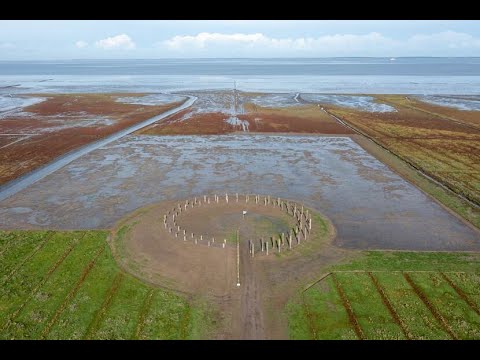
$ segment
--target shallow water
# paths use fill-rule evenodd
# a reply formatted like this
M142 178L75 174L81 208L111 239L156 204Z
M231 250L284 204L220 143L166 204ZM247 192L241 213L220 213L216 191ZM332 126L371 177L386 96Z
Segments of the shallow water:
M341 95L319 94L307 94L303 93L299 95L305 102L317 104L319 103L324 104L330 104L338 106L345 107L354 108L362 111L375 112L396 112L397 110L393 107L383 103L376 102L374 98L369 96Z
M437 105L451 107L459 110L470 111L480 111L480 96L476 95L468 95L458 96L452 95L448 96L444 95L431 95L427 96L418 96L419 100L423 101Z
M17 96L8 94L6 95L0 95L0 119L4 118L8 116L16 115L21 112L23 108L29 106L42 102L46 100L46 98L38 97L27 97Z
M432 250L480 250L480 235L367 153L348 137L240 135L208 136L134 136L130 135L87 154L8 199L0 202L1 227L8 228L51 227L68 229L75 228L104 228L112 225L123 216L137 208L157 201L179 199L210 193L258 193L298 200L326 214L334 222L338 232L337 244L345 247Z
M116 99L116 102L124 103L129 104L134 104L151 106L166 105L171 103L185 101L186 97L172 94L156 93L158 94L151 94L143 96L133 97L134 96L126 97L121 97Z

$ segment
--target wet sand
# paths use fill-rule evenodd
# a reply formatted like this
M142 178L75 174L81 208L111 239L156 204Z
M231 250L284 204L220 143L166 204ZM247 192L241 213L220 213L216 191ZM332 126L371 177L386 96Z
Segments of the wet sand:
M1 228L57 228L61 229L108 228L126 214L144 205L164 200L181 199L206 193L262 193L301 201L329 217L337 229L336 244L346 248L421 250L480 250L480 235L413 186L405 181L347 137L287 136L264 135L192 136L128 136L84 156L12 197L0 203Z

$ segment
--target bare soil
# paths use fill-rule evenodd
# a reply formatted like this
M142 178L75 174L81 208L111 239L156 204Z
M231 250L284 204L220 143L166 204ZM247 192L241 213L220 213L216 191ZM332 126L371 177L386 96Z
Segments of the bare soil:
M214 197L210 195L210 203L184 210L175 218L180 230L176 238L170 221L165 229L163 215L172 216L174 207L184 206L185 202L174 201L164 202L140 209L117 224L112 232L110 240L116 259L125 270L150 283L184 293L193 298L202 297L210 300L219 312L221 320L214 337L220 339L288 339L287 318L284 311L287 301L310 281L314 280L325 266L349 256L352 252L336 248L330 243L336 232L328 220L328 234L316 237L320 225L313 222L311 235L307 240L290 250L269 248L269 257L257 247L258 252L253 259L249 252L248 240L261 237L278 236L278 232L296 223L293 217L277 206L265 205L262 200L257 205L251 195L247 204L243 195L239 195L239 202L230 194L228 205L223 194L218 204L213 201ZM237 261L236 230L239 230L240 268L240 287L237 286ZM243 218L242 210L247 210L247 215ZM183 228L187 233L184 241ZM196 199L203 202L203 196ZM227 240L224 248L223 239Z

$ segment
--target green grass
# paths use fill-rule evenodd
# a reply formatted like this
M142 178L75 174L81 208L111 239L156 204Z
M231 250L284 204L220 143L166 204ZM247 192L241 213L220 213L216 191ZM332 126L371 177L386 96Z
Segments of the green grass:
M336 291L330 276L322 282L316 284L303 294L303 300L306 306L302 303L302 299L297 299L287 305L287 312L289 316L289 337L292 339L357 339L354 331L350 325L347 314L342 304L340 297Z
M331 268L333 270L365 270L374 271L379 270L402 271L455 271L480 272L480 253L440 252L418 252L396 251L363 251L358 257L348 263L336 265Z
M1 263L2 274L0 292L0 339L78 339L87 338L110 339L178 339L203 337L205 332L215 329L213 313L207 307L189 303L186 299L169 291L152 287L125 273L117 266L106 241L107 233L102 231L75 231L51 232L18 231L14 232L0 232L0 255L5 261Z
M480 253L461 253L378 251L365 251L348 263L334 265L324 271L334 271L338 282L344 293L364 336L368 339L402 339L406 337L416 339L450 339L449 331L460 339L480 339L480 316L477 312L480 306ZM332 276L327 276L290 301L286 307L290 339L333 339L356 338L353 325L348 317L348 313L332 280ZM448 277L463 293L467 297L470 304L442 277L441 272L445 273ZM407 272L415 285L424 296L427 302L422 301L420 296L406 279L403 272ZM373 276L378 282L386 299L386 303L367 272L371 271ZM392 310L387 307L388 302Z
M383 303L381 298L369 276L365 273L340 273L336 275L351 305L358 322L366 337L370 339L404 339L401 329L394 321L394 320Z
M458 296L454 289L437 273L419 273L410 275L418 286L419 285L428 296L433 305L445 319L450 326L454 334L461 339L480 339L480 315L474 312L462 298Z

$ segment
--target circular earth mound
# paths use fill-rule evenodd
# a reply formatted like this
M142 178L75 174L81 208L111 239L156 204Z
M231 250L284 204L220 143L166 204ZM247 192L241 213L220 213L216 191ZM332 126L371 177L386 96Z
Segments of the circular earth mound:
M287 253L311 239L316 227L312 222L311 210L298 203L268 196L252 195L206 195L181 201L172 201L164 202L140 209L118 223L112 234L111 243L116 259L125 270L146 281L171 289L188 293L207 293L219 296L228 295L238 284L241 270L239 266L247 258L252 261L259 261L278 258L282 252Z

